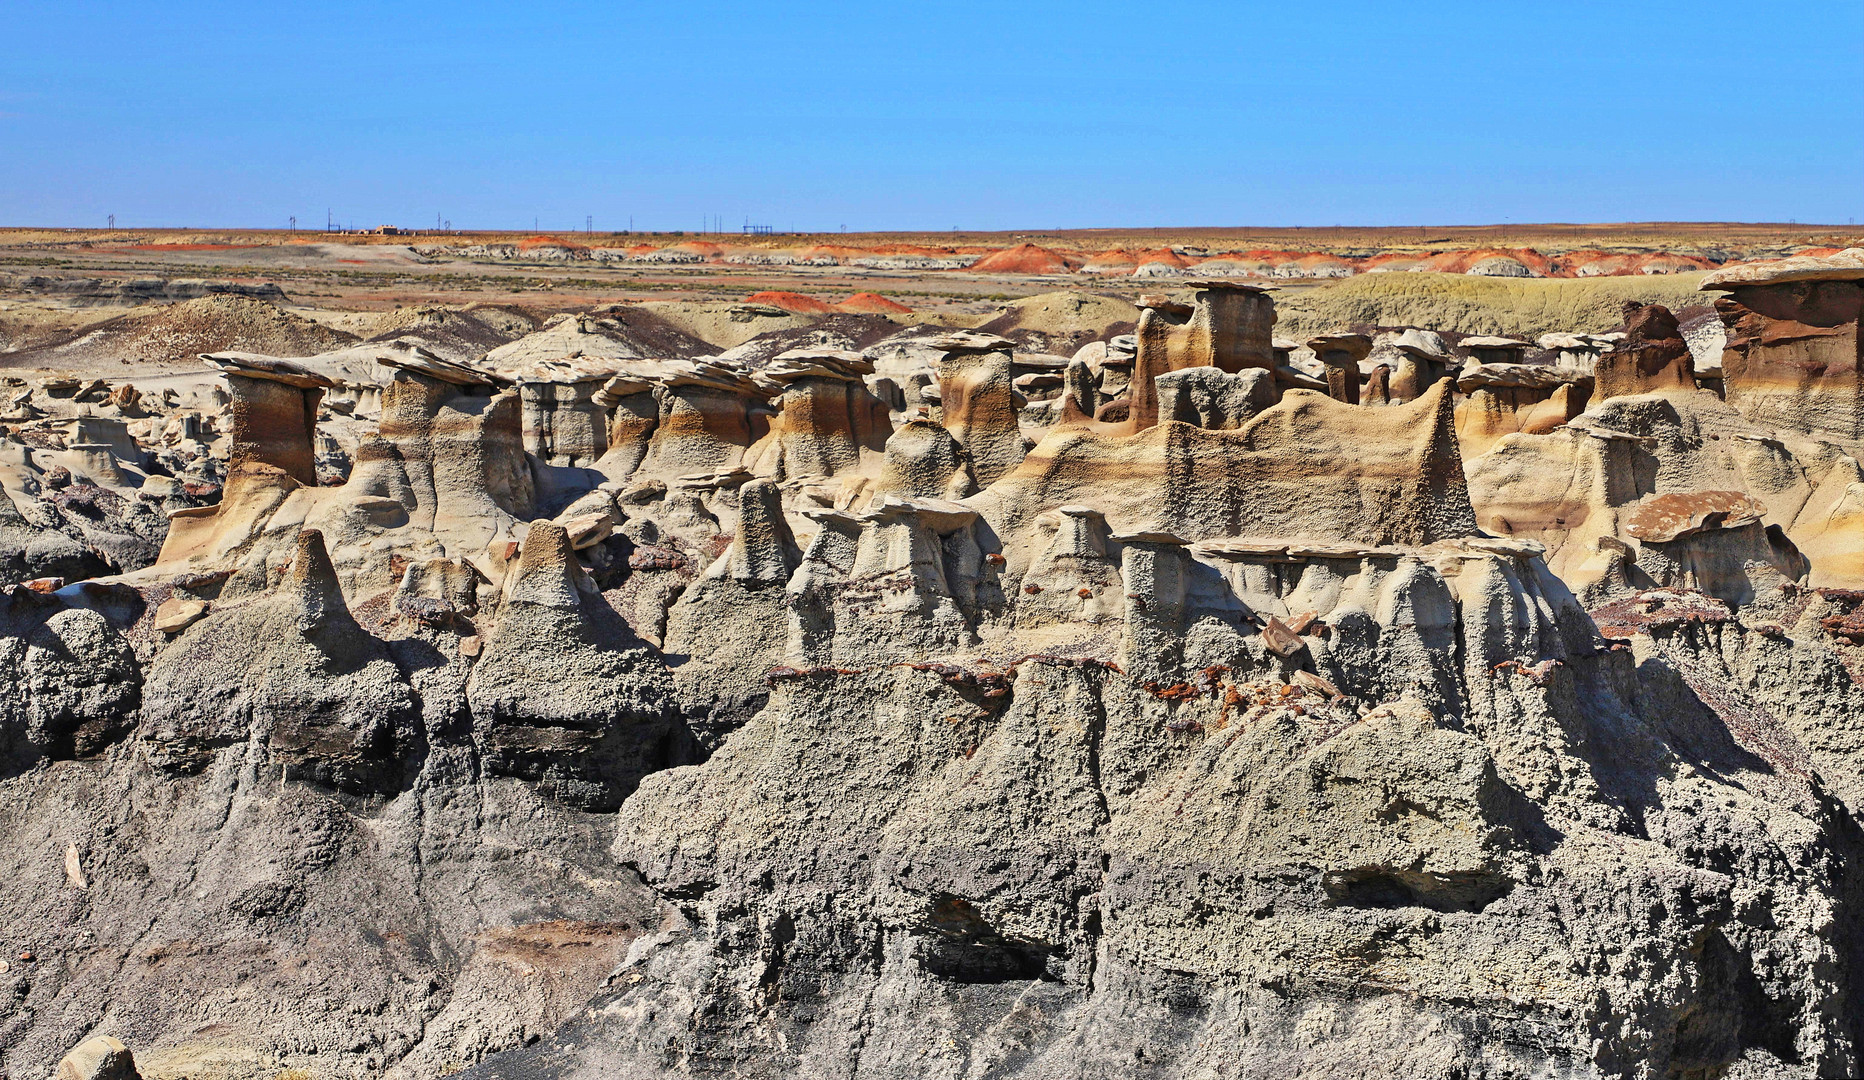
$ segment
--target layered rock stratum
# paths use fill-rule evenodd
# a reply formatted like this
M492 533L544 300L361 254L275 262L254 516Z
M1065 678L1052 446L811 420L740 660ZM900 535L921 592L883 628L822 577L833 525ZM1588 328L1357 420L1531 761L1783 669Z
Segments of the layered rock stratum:
M619 310L557 320L510 340L456 312L306 358L214 351L211 400L63 379L20 384L0 447L0 947L0 1076L114 1068L149 1077L1834 1077L1864 1069L1864 419L1857 326L1864 279L1857 250L1730 267L1704 279L1727 343L1719 363L1700 355L1701 326L1656 305L1540 341L1345 326L1301 342L1276 337L1273 292L1223 277L1189 277L1086 330L878 329L847 314L752 304L707 355L670 318Z

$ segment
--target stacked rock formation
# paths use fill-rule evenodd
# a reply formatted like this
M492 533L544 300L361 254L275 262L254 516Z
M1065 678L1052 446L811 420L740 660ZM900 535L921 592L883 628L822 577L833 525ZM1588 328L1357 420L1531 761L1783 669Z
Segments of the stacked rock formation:
M1810 434L1825 434L1852 440L1864 438L1864 349L1858 338L1859 313L1864 304L1864 249L1852 249L1829 258L1797 258L1730 268L1708 275L1702 287L1728 293L1715 303L1729 334L1722 361L1729 402L1756 421Z

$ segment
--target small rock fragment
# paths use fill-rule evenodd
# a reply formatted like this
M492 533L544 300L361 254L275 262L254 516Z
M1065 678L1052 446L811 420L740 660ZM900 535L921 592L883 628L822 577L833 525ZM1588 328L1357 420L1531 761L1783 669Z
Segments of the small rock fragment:
M83 873L80 851L75 843L69 843L64 858L64 864L68 882L74 887L80 889L88 889L88 883Z
M1343 696L1341 691L1328 680L1313 673L1302 670L1297 670L1291 674L1291 681L1298 686L1326 694L1330 697L1337 698Z
M1266 647L1278 656L1287 657L1300 650L1304 644L1298 634L1277 618L1270 616L1261 633L1261 637Z
M207 604L200 600L173 596L157 607L153 622L154 629L162 633L176 634L204 616L207 611Z
M583 550L602 542L611 534L616 522L612 515L605 513L579 516L560 522L569 536L572 548L576 550Z

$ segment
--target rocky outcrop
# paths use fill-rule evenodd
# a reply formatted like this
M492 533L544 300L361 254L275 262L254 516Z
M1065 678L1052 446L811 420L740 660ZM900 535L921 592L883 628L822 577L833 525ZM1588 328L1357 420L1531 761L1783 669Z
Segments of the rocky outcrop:
M595 398L614 375L610 366L601 364L538 364L499 372L516 383L521 403L521 424L526 452L553 466L591 466L607 452L610 424L606 406Z
M664 479L695 472L734 468L742 463L746 450L767 433L769 411L765 404L771 392L735 366L713 361L669 361L648 373L657 386L658 413L639 472Z
M689 761L692 751L668 709L670 683L665 669L602 598L575 557L566 532L556 524L533 522L508 578L495 625L485 637L464 692L474 719L474 738L488 772L539 782L553 797L581 808L610 809L619 804L648 772Z
M221 590L209 615L187 627L155 654L148 667L140 726L149 755L163 768L193 774L207 767L221 749L255 741L265 744L287 778L295 776L355 792L392 792L407 782L407 761L418 757L423 737L414 695L383 642L359 626L349 610L320 533L310 529L299 534L295 555L278 582L237 580ZM241 587L256 591L240 599Z
M195 409L189 452L236 453L217 507L177 506L159 563L109 581L16 585L0 601L0 946L13 1004L0 1018L0 1070L37 1076L93 1035L128 1040L147 1075L592 1076L1826 1076L1858 1071L1864 712L1864 471L1847 439L1757 420L1755 406L1699 389L1676 321L1647 307L1594 366L1525 355L1519 341L1462 343L1469 363L1422 329L1275 342L1268 294L1194 279L1190 298L1149 297L1130 356L1114 325L1077 353L1078 329L905 330L873 355L767 338L704 361L556 352L565 341L620 353L619 329L558 321L503 363L409 347L369 353L380 390L347 383L276 431ZM37 426L0 459L23 552L84 485L138 497L184 483L124 459L182 410L153 394L149 428L87 427L62 450ZM351 459L305 480L272 434ZM257 357L227 374L253 383L289 370ZM136 409L141 398L75 382L67 390Z
M625 375L611 378L591 398L608 413L607 450L595 464L595 468L614 479L625 479L634 472L645 458L659 417L659 405L652 392L653 382L637 376Z
M55 1080L141 1080L131 1052L120 1040L107 1036L98 1036L87 1040L75 1048L60 1061Z
M1768 436L1716 396L1698 391L1686 396L1669 393L1620 397L1596 406L1549 434L1508 436L1468 463L1470 497L1482 528L1500 535L1531 537L1547 544L1549 565L1593 603L1640 584L1683 584L1683 579L1639 558L1644 542L1629 526L1628 517L1644 499L1702 495L1712 510L1720 493L1741 492L1763 508L1740 552L1717 557L1733 561L1735 577L1752 582L1738 587L1739 596L1805 575L1810 582L1829 587L1857 588L1856 563L1834 531L1853 522L1864 488L1855 487L1855 460L1828 445ZM1709 546L1724 529L1740 526L1743 517L1716 517L1688 543Z
M971 493L976 485L964 449L945 426L924 419L911 419L896 428L886 441L882 472L875 489L877 493L893 493L908 497L941 498L960 498Z
M362 439L351 475L340 488L308 488L281 467L251 460L232 466L219 504L173 512L157 566L170 572L207 569L230 561L285 560L300 528L316 528L329 537L333 560L353 591L358 575L384 589L401 577L386 550L398 545L422 556L476 557L507 537L535 509L535 474L525 454L519 395L500 388L489 374L432 357L394 356L384 360L394 371L382 393L383 415L377 431Z
M1786 878L1758 905L1737 900L1754 858L1794 858L1808 841L1835 855L1855 847L1855 828L1803 770L1775 784L1793 721L1728 728L1676 707L1694 696L1667 660L1707 652L1670 644L1676 623L1651 618L1637 634L1651 658L1603 642L1530 549L1478 541L1428 550L1306 551L1260 544L1186 549L1165 539L1132 538L1124 588L1203 614L1200 633L1177 623L1182 652L1164 662L1125 653L782 672L766 710L701 768L657 775L623 808L616 847L679 912L679 920L588 1013L542 1045L479 1070L487 1077L575 1069L683 1076L702 1064L828 1076L951 1067L984 1052L1019 1074L1226 1071L1408 1077L1428 1055L1519 1070L1631 1075L1768 1063L1831 1071L1848 1068L1852 1024L1831 1003L1855 992L1822 934L1831 915L1799 906L1824 888L1818 876ZM1323 1044L1281 1034L1322 1018L1331 1026ZM1391 1041L1393 1016L1428 1033ZM1148 618L1161 631L1185 614ZM1634 949L1637 967L1610 963Z
M753 717L767 701L766 673L786 661L790 607L785 588L803 558L783 514L779 489L770 480L755 480L740 487L738 525L725 551L692 583L668 610L665 649L683 714L702 736L714 741Z
M980 486L987 486L1019 465L1025 454L1024 438L1017 418L1019 393L1014 387L1009 341L988 334L953 334L932 344L943 354L938 367L942 425L963 450L973 479Z
M1143 309L1139 322L1127 424L1132 431L1142 430L1156 423L1160 415L1154 383L1158 376L1185 368L1210 367L1232 374L1248 368L1275 369L1271 335L1274 319L1273 303L1264 287L1219 279L1186 281L1193 292L1189 306L1161 298Z
M1535 340L1541 349L1554 354L1554 366L1587 375L1594 373L1598 356L1623 339L1621 331L1607 334L1577 334L1563 333L1543 334ZM1689 340L1689 334L1685 332L1685 339Z
M142 676L131 648L105 613L90 607L73 607L49 590L15 585L0 594L0 702L0 776L10 776L41 761L96 757L132 728L142 689ZM132 594L126 602L140 614L141 601Z
M892 429L887 404L870 393L862 377L874 372L874 365L856 353L843 350L797 349L782 353L758 373L761 379L780 388L765 445L750 451L752 469L779 478L802 476L827 477L873 470L875 459L883 452Z
M239 353L203 354L202 359L226 373L226 383L233 399L226 408L231 446L228 456L229 469L250 462L276 467L301 484L317 484L312 436L323 391L334 383L329 379L288 362Z
M1371 352L1372 340L1364 334L1334 334L1309 339L1307 346L1325 367L1328 395L1336 400L1349 404L1360 404L1361 364Z
M1614 397L1654 393L1692 393L1698 388L1694 378L1692 357L1673 314L1664 306L1630 304L1627 311L1626 336L1598 358L1595 365L1595 392L1600 402Z
M1207 428L1171 419L1130 435L1105 432L1094 422L1055 426L1016 470L973 499L1000 537L1017 534L1042 509L1069 503L1096 506L1118 533L1158 529L1194 540L1231 534L1423 543L1474 532L1454 430L1449 384L1439 384L1426 398L1409 407L1371 410L1338 403L1316 392L1290 389L1277 405L1248 417L1236 428Z
M1593 393L1593 379L1575 368L1483 363L1470 363L1458 376L1456 386L1467 398L1456 408L1458 436L1463 452L1472 458L1488 451L1502 436L1514 433L1538 434L1552 431L1574 420L1583 412Z
M1729 292L1715 303L1728 334L1722 361L1728 401L1757 422L1797 432L1855 440L1864 438L1864 349L1858 337L1859 310L1864 309L1864 253L1855 248L1826 258L1797 258L1730 268L1707 276L1701 287Z

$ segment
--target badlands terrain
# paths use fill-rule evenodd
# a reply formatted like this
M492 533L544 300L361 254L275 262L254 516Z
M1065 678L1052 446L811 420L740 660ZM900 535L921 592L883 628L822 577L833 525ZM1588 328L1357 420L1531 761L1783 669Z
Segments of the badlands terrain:
M1830 1078L1864 1071L1864 238L1800 226L1630 225L880 236L351 235L216 231L0 230L0 1078L245 1080L376 1077L1255 1078Z

